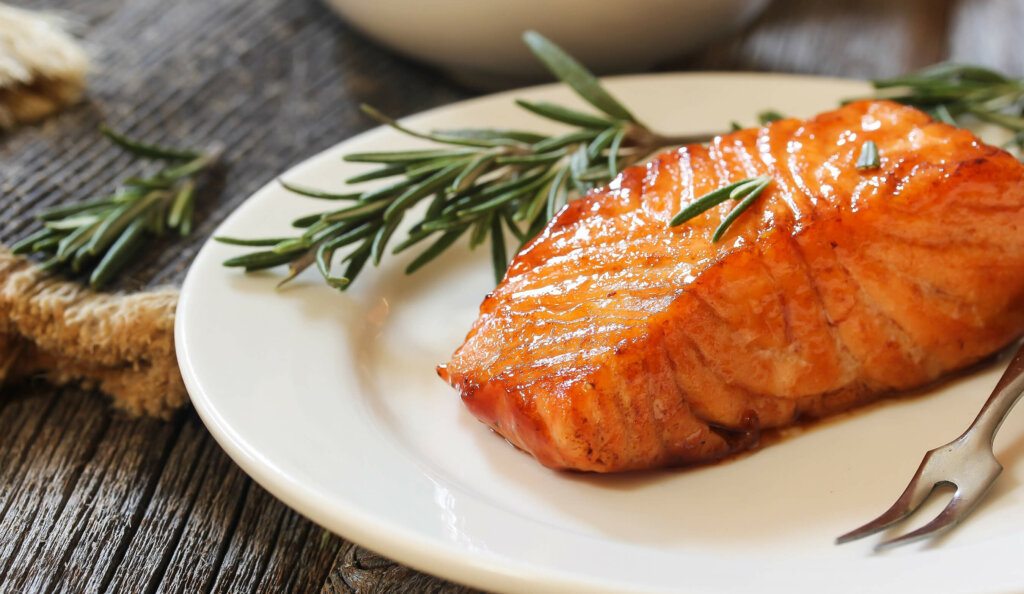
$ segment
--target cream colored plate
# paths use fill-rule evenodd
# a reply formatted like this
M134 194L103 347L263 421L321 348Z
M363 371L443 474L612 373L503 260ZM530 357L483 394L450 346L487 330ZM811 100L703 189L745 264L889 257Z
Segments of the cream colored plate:
M1024 589L1024 487L1024 414L1011 414L997 441L997 454L1007 468L992 492L968 522L947 538L878 555L869 552L874 539L837 547L832 539L880 513L900 492L926 450L957 436L973 417L998 377L997 367L978 372L926 394L898 400L811 428L801 435L736 460L704 468L614 476L594 476L548 471L479 424L433 371L460 344L492 282L487 253L456 249L413 276L403 276L404 257L367 272L347 294L328 289L312 271L278 292L275 274L245 275L219 265L240 249L209 242L199 253L184 284L177 316L177 353L192 400L211 432L237 463L277 497L323 526L396 560L443 577L492 590L751 592L998 592ZM674 133L725 129L733 118L751 123L756 112L769 107L800 117L835 106L839 99L865 92L864 83L792 76L702 74L611 78L609 88L655 129ZM419 129L501 125L539 129L538 119L512 106L512 97L570 102L568 91L550 86L512 92L452 105L407 119ZM217 234L249 237L287 234L290 220L325 206L269 185L255 194L223 223ZM388 129L376 129L323 152L282 175L293 183L340 190L340 180L358 169L340 161L342 153L407 147L411 141Z

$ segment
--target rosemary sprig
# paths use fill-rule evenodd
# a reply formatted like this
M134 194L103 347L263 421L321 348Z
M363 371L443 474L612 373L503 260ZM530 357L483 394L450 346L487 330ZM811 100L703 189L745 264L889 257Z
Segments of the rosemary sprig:
M901 77L872 81L877 93L871 98L889 99L919 108L927 112L937 120L955 125L966 126L977 120L989 122L1005 129L1014 135L1005 145L1024 150L1024 80L1011 78L991 69L973 65L941 63Z
M761 176L745 179L725 185L698 198L683 209L670 220L669 226L678 226L688 221L727 200L731 199L739 202L722 220L712 235L712 242L718 242L731 225L745 210L749 208L771 182L771 176Z
M709 141L712 134L670 137L654 133L600 85L596 78L573 58L538 33L527 32L523 40L556 77L598 111L594 113L544 102L516 101L517 105L539 116L571 127L555 135L492 128L425 132L412 130L370 107L362 107L368 115L404 134L434 142L435 148L346 155L345 161L370 163L376 167L345 181L353 185L374 181L379 185L337 193L298 187L281 181L285 188L300 195L341 202L341 207L304 216L292 222L302 233L296 237L261 239L215 238L222 242L257 249L225 261L224 265L252 270L288 265L289 271L282 284L314 264L329 285L344 290L368 263L378 264L385 255L425 245L405 270L410 274L427 264L466 234L472 249L490 240L495 277L499 282L508 263L507 234L523 243L535 235L568 201L610 181L618 172L655 152L677 145ZM1001 125L1015 134L1011 142L1024 150L1024 82L975 66L939 65L905 77L874 81L878 98L892 99L928 110L937 119L958 124L971 117ZM675 216L669 224L678 225L730 198L738 201L713 234L716 242L772 181L765 177L742 180L701 197ZM400 242L390 245L401 223L419 202L428 205ZM878 167L877 146L870 142L863 144L858 169ZM761 126L784 117L774 110L758 113ZM338 264L346 266L340 276L333 271Z
M99 129L105 136L128 152L141 157L162 161L164 165L156 174L145 178L132 177L124 180L122 187L112 194L95 200L56 206L37 212L36 216L43 224L42 228L13 245L12 252L19 254L37 252L51 255L41 266L45 269L62 269L77 273L90 270L89 283L95 290L108 284L136 253L147 235L161 235L168 230L176 230L183 236L190 234L193 222L196 177L214 162L215 154L180 150L142 143L128 138L104 125Z
M437 143L436 148L346 155L345 161L373 164L376 168L346 180L349 185L373 180L384 184L337 194L283 184L289 190L309 197L342 201L342 207L299 218L292 225L303 230L300 236L257 241L218 237L220 242L262 249L226 260L224 265L253 270L288 264L290 272L281 283L288 282L303 270L313 265L331 286L344 290L369 261L376 265L387 255L426 245L405 269L409 274L421 268L467 233L471 249L490 240L495 276L499 282L509 261L505 235L514 236L521 244L538 233L546 222L571 199L609 181L624 168L637 163L656 151L670 146L710 140L711 135L672 137L655 134L600 85L594 75L557 46L535 32L527 32L523 41L555 75L598 111L594 113L545 102L517 101L518 106L536 115L569 126L565 132L548 135L518 130L487 129L422 132L411 130L369 106L362 106L365 114L405 134ZM418 203L427 203L425 211L412 225L406 237L392 247L391 243L400 225ZM347 266L341 275L334 274L334 257L343 247L351 250L336 263Z

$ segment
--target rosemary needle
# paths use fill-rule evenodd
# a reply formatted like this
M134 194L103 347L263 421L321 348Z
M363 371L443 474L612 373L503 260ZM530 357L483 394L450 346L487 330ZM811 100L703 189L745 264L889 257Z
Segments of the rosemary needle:
M734 199L741 198L743 199L729 212L716 229L712 236L712 242L718 242L731 225L744 211L748 209L770 183L772 179L766 175L759 178L755 178L756 184L749 183L744 186L745 192L732 196Z
M695 217L713 207L729 199L732 191L737 188L754 180L756 178L750 178L735 182L719 188L700 197L695 200L673 217L669 222L669 226L677 226Z
M863 143L855 168L859 170L876 169L880 166L879 152L876 143L870 139Z

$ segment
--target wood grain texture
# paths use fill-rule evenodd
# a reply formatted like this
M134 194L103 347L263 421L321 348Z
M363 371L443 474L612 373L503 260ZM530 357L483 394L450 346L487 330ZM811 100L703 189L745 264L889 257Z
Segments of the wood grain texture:
M391 593L402 594L466 594L478 591L467 587L439 580L397 564L382 556L354 545L347 543L342 549L331 572L329 581L323 587L322 594L337 594L353 592L379 594Z
M111 421L105 409L91 393L64 394L45 418L34 447L28 452L19 486L0 521L0 534L5 535L0 544L0 583L17 591L45 590L56 571L38 572L37 567L59 567L74 548L75 542L68 536L69 518L82 511L79 498L73 496L85 467L95 454Z
M682 63L684 67L723 70L765 70L860 78L874 78L898 75L943 59L947 52L947 18L950 0L904 0L900 2L873 0L823 2L816 0L776 1L744 34L713 45Z
M118 177L144 169L97 138L96 127L102 120L149 140L194 147L217 140L225 145L224 164L208 181L199 201L197 230L186 241L159 240L130 269L119 290L179 283L198 248L221 220L252 192L292 164L373 125L357 111L363 101L400 116L477 94L443 79L436 72L385 52L348 28L315 0L48 0L22 1L25 6L66 9L75 14L96 61L87 101L42 125L0 137L0 242L10 243L35 228L29 215L40 206L85 198L111 189ZM40 382L28 382L0 393L0 593L7 592L371 592L464 593L472 590L408 568L329 533L279 503L232 464L190 409L168 422L126 419L110 412L101 395L75 389L56 390ZM1018 32L1024 28L1024 5L1018 0L774 0L761 18L693 55L663 65L661 70L762 70L860 77L890 76L945 58L980 62L1024 76Z
M952 11L949 45L949 58L956 61L979 63L1019 76L1024 75L1024 54L1019 32L1024 31L1024 3L1017 0L962 0ZM1019 35L1012 35L1010 31L1016 31Z
M186 418L163 468L157 470L157 482L135 531L108 585L110 591L130 591L153 592L162 581L183 533L185 524L194 508L206 466L215 456L201 456L213 448L212 439L189 414Z

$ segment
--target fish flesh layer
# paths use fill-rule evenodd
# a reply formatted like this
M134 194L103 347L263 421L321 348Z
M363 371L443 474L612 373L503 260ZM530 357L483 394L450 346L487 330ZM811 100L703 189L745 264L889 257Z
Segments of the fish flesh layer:
M864 100L807 120L787 119L718 137L708 145L685 146L622 172L611 184L569 204L515 258L500 285L482 301L479 317L449 364L437 369L480 420L549 467L605 472L707 462L755 445L760 431L842 411L883 395L920 386L996 352L1024 331L1024 166L1007 152L981 142L970 132L931 120L925 113L895 103ZM728 183L765 174L772 183L715 243L711 234L736 203L730 200L676 227L667 223L683 206ZM879 167L858 170L855 165L867 140L878 146Z

